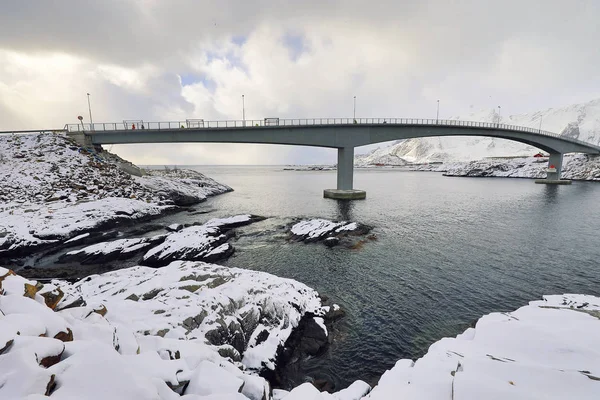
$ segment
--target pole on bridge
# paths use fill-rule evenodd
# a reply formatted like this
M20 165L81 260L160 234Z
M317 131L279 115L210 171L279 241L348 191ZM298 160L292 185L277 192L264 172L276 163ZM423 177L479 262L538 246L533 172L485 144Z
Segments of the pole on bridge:
M87 93L88 107L89 111L90 123L90 130L94 130L93 128L93 124L91 108L90 97L90 93Z

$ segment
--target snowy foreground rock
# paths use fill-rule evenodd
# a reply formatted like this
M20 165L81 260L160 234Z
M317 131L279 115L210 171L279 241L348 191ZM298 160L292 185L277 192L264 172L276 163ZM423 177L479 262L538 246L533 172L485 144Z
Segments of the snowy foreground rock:
M159 215L180 205L185 206L205 200L209 196L231 191L230 188L194 171L147 171L145 176L133 176L123 170L143 172L115 155L98 148L81 148L63 134L55 133L24 135L0 135L0 257L22 256L28 253L30 248L52 244L59 240L68 239L88 231L95 230L120 222L138 220Z
M58 399L212 399L231 400L254 399L312 400L407 399L599 399L600 389L600 298L582 295L547 296L513 312L488 314L456 338L445 338L433 344L426 355L417 361L401 360L383 375L375 389L360 380L335 394L321 393L309 382L290 391L270 390L268 383L255 372L261 368L272 368L276 351L305 314L314 315L315 322L326 312L315 291L297 282L262 273L195 262L178 261L161 268L135 267L89 277L73 284L57 281L45 285L22 278L0 267L0 399L41 399L47 396Z
M7 269L0 268L0 399L36 399L46 395L60 399L174 399L183 394L185 399L266 399L270 397L269 383L255 374L262 368L273 368L277 351L306 313L323 316L326 311L315 291L298 282L262 273L201 263L179 261L162 268L135 267L89 277L73 284L57 281L44 285L17 276Z

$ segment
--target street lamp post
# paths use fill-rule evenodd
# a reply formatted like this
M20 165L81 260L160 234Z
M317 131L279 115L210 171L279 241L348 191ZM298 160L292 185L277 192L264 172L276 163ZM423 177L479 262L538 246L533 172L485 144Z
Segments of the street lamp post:
M243 126L246 126L245 121L245 98L244 94L242 94L242 98L243 112Z
M543 116L540 116L539 129L539 133L541 133L542 121Z
M90 123L90 127L92 131L93 129L93 124L92 115L90 99L90 93L87 93L88 107L89 111Z
M354 102L353 111L353 122L356 122L356 96L353 97Z
M437 103L437 107L436 120L436 124L438 124L439 120L439 111L440 101L438 98Z
M497 121L498 127L500 123L501 107L502 106L498 106L498 123Z

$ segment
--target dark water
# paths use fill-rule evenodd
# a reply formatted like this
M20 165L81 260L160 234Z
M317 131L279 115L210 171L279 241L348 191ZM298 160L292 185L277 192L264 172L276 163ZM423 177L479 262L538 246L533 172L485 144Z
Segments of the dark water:
M373 380L401 358L421 357L433 342L443 337L457 335L483 314L515 309L545 294L572 292L600 295L600 277L598 263L600 256L600 184L575 182L570 186L535 185L531 180L492 178L452 178L433 173L392 170L362 170L355 173L355 187L367 190L366 201L342 202L322 198L322 190L335 185L335 172L310 172L282 171L280 167L194 167L200 171L233 187L235 192L210 199L207 205L216 209L215 214L229 215L245 212L273 217L265 222L241 229L244 234L235 244L237 251L226 265L264 271L301 281L338 302L347 312L340 335L327 354L308 363L307 372L310 376L332 379L339 388L357 379ZM296 216L351 220L373 225L378 239L357 250L342 248L329 249L321 244L286 243L273 235L259 233L285 223Z

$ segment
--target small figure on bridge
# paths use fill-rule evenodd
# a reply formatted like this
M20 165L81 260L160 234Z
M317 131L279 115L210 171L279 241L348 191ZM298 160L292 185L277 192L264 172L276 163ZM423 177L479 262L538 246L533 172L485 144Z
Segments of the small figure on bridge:
M186 127L183 125L181 125L181 129L184 129Z
M143 123L141 125L141 129L145 129L145 127Z
M132 124L132 130L135 130L136 129L135 124Z

